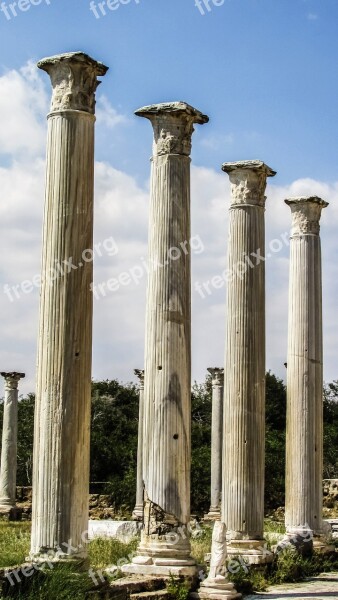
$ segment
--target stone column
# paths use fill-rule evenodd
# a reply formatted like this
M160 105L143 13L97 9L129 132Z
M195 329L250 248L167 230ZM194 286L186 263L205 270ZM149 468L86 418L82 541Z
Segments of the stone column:
M16 485L17 463L17 446L18 424L18 383L20 379L25 377L25 373L20 373L14 372L10 373L2 372L1 375L5 380L5 394L3 416L3 425L1 455L0 482L0 513L12 515L14 519L13 509L16 503Z
M137 464L137 477L136 500L136 504L133 513L133 519L139 521L143 521L143 457L143 423L144 419L143 415L144 393L144 370L135 369L134 372L139 380L139 412L138 435Z
M290 250L289 316L288 331L287 384L286 480L286 514L285 518L287 537L297 548L311 552L313 536L320 536L323 532L322 506L323 436L323 358L322 335L322 295L320 229L319 223L322 209L329 204L317 197L299 197L285 200L292 212L292 224Z
M265 235L264 221L266 178L275 175L274 171L260 161L245 161L233 163L225 163L221 169L229 174L231 185L231 200L228 251L228 264L229 276L227 293L226 340L224 394L224 423L222 521L227 525L229 545L227 554L244 555L250 563L261 563L267 561L263 536L264 504L265 416Z
M224 369L218 368L208 368L208 372L212 375L212 417L211 440L211 503L209 512L205 517L206 520L220 520L221 514L222 469L222 451L223 429L223 404L224 382Z
M87 555L82 537L88 526L90 418L91 387L92 309L92 295L90 288L93 278L92 267L95 93L98 83L97 77L105 74L108 68L80 52L46 58L37 65L50 75L53 89L51 111L48 117L47 161L40 312L34 445L33 494L31 557L38 558L56 553L56 558L68 557L79 558Z
M126 572L149 574L194 574L196 570L195 562L190 556L190 543L186 528L190 519L191 410L191 340L190 245L190 163L191 139L194 123L205 124L209 118L182 101L148 106L137 111L136 115L147 118L151 121L154 131L150 214L149 253L151 268L148 280L146 323L144 412L144 528L137 555L131 564L122 568Z

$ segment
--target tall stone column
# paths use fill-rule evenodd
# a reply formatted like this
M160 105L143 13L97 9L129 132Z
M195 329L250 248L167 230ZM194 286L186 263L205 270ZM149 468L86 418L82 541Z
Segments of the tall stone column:
M191 139L194 123L205 124L209 118L182 101L149 106L136 111L136 115L150 119L154 130L154 142L152 163L149 246L149 259L152 266L148 280L146 320L144 415L144 528L137 555L131 565L127 565L122 569L127 572L150 574L194 574L196 570L195 562L190 556L190 543L186 528L190 519L191 410L191 361L190 224L190 165Z
M222 452L223 430L223 406L224 384L224 369L218 368L208 368L208 372L212 375L212 416L211 439L211 503L209 512L204 518L210 520L220 520L221 516L221 503L222 481Z
M143 521L143 450L143 424L144 418L143 414L144 394L144 370L135 369L134 372L139 380L139 412L138 435L137 464L137 477L136 500L136 504L133 513L133 519L139 521Z
M322 505L323 437L323 364L322 329L322 294L320 228L319 223L322 209L329 204L317 197L299 197L285 200L292 212L292 224L290 250L289 315L288 332L287 385L286 481L286 514L285 518L287 535L294 545L305 550L311 550L313 537L323 534Z
M88 528L90 418L91 386L92 310L92 296L90 288L93 278L92 265L95 93L98 83L97 77L105 74L108 68L80 52L46 58L37 65L50 75L53 89L51 111L48 117L47 162L40 311L34 445L33 492L31 557L37 558L56 553L56 558L69 557L80 558L87 554L82 536Z
M14 515L12 510L16 503L16 485L17 463L17 447L18 425L18 383L20 379L25 377L25 373L20 373L14 372L10 373L2 372L1 375L5 380L5 392L3 416L3 422L0 475L0 513Z
M231 200L228 251L228 262L229 276L227 294L226 339L224 395L224 423L222 521L227 525L229 545L227 554L244 555L250 563L260 563L272 558L264 551L263 529L264 511L265 406L265 229L264 222L266 178L276 173L261 161L244 161L233 163L225 163L222 168L229 176L231 184Z

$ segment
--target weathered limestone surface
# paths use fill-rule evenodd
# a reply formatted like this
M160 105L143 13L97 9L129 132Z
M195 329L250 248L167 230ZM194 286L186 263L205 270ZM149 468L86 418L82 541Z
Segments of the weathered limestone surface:
M1 375L5 380L5 392L3 416L3 422L0 475L0 513L8 512L9 513L16 503L16 485L17 463L17 446L18 424L18 383L20 379L25 377L24 373L11 372L11 373L2 372Z
M209 512L205 517L206 520L219 520L221 515L222 470L222 451L223 429L223 404L224 382L224 369L220 368L208 368L208 372L212 375L212 418L211 441L211 503Z
M98 83L97 77L105 74L108 68L80 52L46 58L37 65L50 75L53 89L51 112L48 117L47 164L43 243L42 286L41 290L34 448L32 535L31 556L39 558L57 551L58 556L82 557L87 552L80 536L87 530L88 520L90 400L91 396L92 296L90 288L92 282L93 202L95 93ZM72 549L66 547L71 542Z
M216 521L213 528L210 567L208 576L201 584L197 593L192 595L193 598L204 600L229 600L243 597L236 590L233 583L230 582L227 576L226 561L227 557L226 540L226 527L224 523Z
M139 380L139 413L138 436L137 465L137 479L136 500L136 504L133 513L133 518L138 521L143 521L143 424L144 418L143 414L144 410L143 408L144 400L144 370L135 369L134 372Z
M265 410L265 269L264 260L258 257L265 255L265 236L264 219L266 178L275 175L274 171L260 161L244 161L235 163L225 163L221 169L229 174L231 186L231 198L228 255L228 269L234 273L228 284L227 297L224 403L223 487L222 496L222 520L227 526L229 543L228 554L244 554L251 563L264 562L270 559L263 550L264 488Z
M147 118L151 121L154 132L150 213L149 258L152 266L148 280L146 319L144 412L144 442L143 465L144 489L144 528L137 555L131 564L122 568L127 572L160 575L169 573L191 575L196 572L195 562L190 556L190 540L185 530L190 518L191 409L191 339L190 250L187 242L184 251L181 245L190 240L190 163L191 139L194 123L205 124L209 118L182 101L149 106L136 111L136 115Z
M312 544L312 535L319 536L323 533L322 508L323 432L323 405L322 400L323 378L321 254L319 231L319 223L322 209L329 204L317 197L299 197L286 200L292 211L292 224L290 250L289 315L288 334L287 381L287 427L286 450L286 514L285 518L287 535L295 540L295 546L303 544L305 540Z

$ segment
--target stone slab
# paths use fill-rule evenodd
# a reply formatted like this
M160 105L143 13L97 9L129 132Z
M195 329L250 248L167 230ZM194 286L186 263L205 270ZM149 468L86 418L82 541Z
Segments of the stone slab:
M88 538L91 540L98 537L114 538L127 543L132 539L138 535L142 527L140 523L136 521L124 521L102 520L99 521L89 520L88 527Z
M305 582L292 584L287 584L270 587L266 592L245 596L245 600L338 600L338 573L328 573L310 579Z

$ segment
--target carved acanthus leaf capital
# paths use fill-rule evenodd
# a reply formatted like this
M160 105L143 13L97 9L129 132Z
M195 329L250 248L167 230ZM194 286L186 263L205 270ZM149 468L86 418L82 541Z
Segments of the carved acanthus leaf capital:
M250 161L244 161L225 163L221 166L224 172L228 173L231 185L231 206L242 205L256 205L264 207L266 198L265 193L267 177L272 177L277 174L263 162L258 160L252 160Z
M191 140L194 129L194 123L203 124L208 122L209 118L196 109L183 102L174 102L170 103L164 103L147 106L137 110L135 115L147 118L152 122L154 132L153 157L164 155L174 154L190 156L191 150Z
M11 372L1 372L1 376L5 379L5 389L8 390L14 390L18 389L18 383L20 379L25 377L25 373Z
M322 209L328 206L327 202L318 197L315 196L311 197L298 197L286 199L284 202L290 206L292 214L292 222L291 237L298 236L306 234L319 235L320 229L320 225L319 223Z
M211 374L212 378L212 386L223 386L224 384L224 369L222 368L207 368L208 372Z
M86 54L81 52L63 54L43 59L38 62L38 67L48 73L51 79L53 90L51 106L51 111L79 110L93 114L95 113L95 93L97 88L100 83L97 79L98 76L103 76L107 72L108 68L100 62L97 62Z

